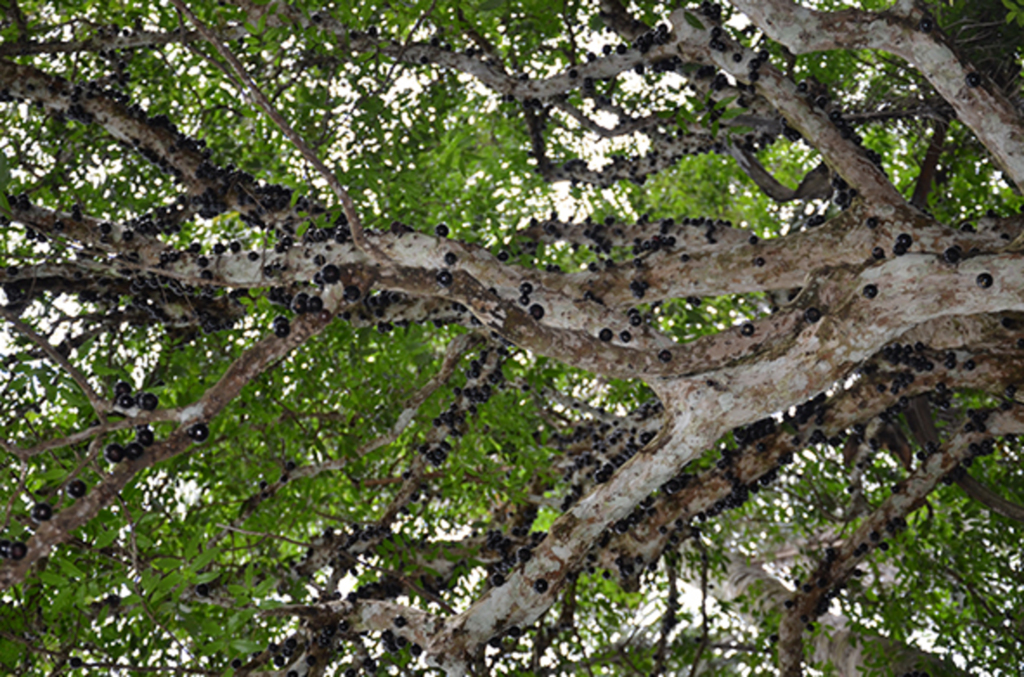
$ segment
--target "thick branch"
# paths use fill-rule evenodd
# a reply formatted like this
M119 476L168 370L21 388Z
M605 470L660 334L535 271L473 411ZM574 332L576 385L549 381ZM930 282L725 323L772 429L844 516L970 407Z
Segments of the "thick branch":
M981 86L971 87L967 80L969 74L979 75L954 49L950 40L939 31L924 32L916 29L923 15L910 0L901 0L888 12L874 13L857 10L822 12L802 7L790 0L732 0L732 4L749 16L754 23L772 38L798 54L839 49L869 49L884 50L898 55L919 69L944 99L954 106L958 119L971 128L1018 188L1024 190L1024 117L994 84L981 77Z

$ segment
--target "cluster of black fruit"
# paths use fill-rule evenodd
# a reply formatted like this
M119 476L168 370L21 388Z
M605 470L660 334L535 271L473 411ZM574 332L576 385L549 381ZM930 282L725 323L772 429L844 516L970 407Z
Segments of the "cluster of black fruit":
M549 440L550 444L562 449L577 445L585 447L582 452L572 455L572 461L564 469L564 480L569 484L577 474L582 475L586 469L596 465L598 469L585 479L585 483L593 482L600 483L609 481L616 469L620 467L655 437L658 422L654 420L654 425L634 425L627 428L618 421L613 423L588 423L576 427L570 435L555 435ZM663 410L661 403L656 401L646 401L636 410L630 413L625 420L638 424L660 415ZM563 510L568 509L583 494L583 484L573 484L562 502Z
M517 564L529 561L532 557L532 551L546 538L547 532L529 532L530 527L537 515L536 510L528 510L523 514L524 522L516 527L512 537L506 536L498 529L488 530L483 548L500 554L501 560L490 566L489 582L494 587L499 587L505 583L508 574Z
M27 546L24 542L14 541L13 542L7 539L0 539L0 559L9 559L17 561L22 559L28 554Z
M157 396L153 393L141 391L132 396L132 388L130 384L124 381L119 381L115 386L115 395L114 404L119 408L125 410L136 408L146 411L153 411L158 407L159 401Z
M106 446L104 450L104 458L111 463L118 463L124 460L135 460L142 457L147 447L151 446L154 442L154 434L151 428L147 425L136 426L135 433L135 439L131 442L125 445L115 443L111 443Z

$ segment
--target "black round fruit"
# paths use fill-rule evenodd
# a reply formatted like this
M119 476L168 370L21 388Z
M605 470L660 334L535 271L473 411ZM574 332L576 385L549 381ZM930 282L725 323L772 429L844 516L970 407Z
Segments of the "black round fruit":
M532 304L529 309L530 314L535 320L539 320L543 318L545 313L544 309L541 305L537 304Z
M457 261L457 256L453 252L449 252L444 255L444 261L446 265L450 266L454 265Z
M340 280L341 274L340 268L334 264L327 264L320 270L321 278L325 284L331 285L335 284Z
M324 307L322 298L319 296L311 296L307 302L307 312L314 313L319 313Z
M76 499L85 496L87 492L87 488L84 482L79 479L75 479L68 484L66 490L68 495Z
M131 442L125 446L124 451L125 457L130 460L135 460L141 457L144 452L144 447L137 442Z
M863 296L869 299L872 299L876 297L878 293L878 289L876 285L872 284L867 284L863 289Z
M154 393L144 392L137 397L137 401L141 409L148 411L154 411L158 406L159 402L158 398Z
M124 449L118 444L112 443L107 445L104 451L104 456L106 460L112 463L117 463L123 460L124 456Z
M743 324L741 328L741 335L748 337L753 335L755 331L755 328L753 324L748 322Z
M358 286L350 285L345 287L343 295L345 301L349 302L353 302L358 300L361 295L361 291Z
M811 323L815 323L821 319L822 315L821 311L814 307L810 307L805 310L804 316L807 322Z
M83 663L82 659L76 656L77 657L70 657L69 664L71 668L77 668L82 667Z
M992 275L988 273L982 273L977 276L976 281L977 285L982 288L988 288L992 286L994 280Z
M125 381L118 381L115 386L115 397L119 397L123 395L128 395L132 392L132 388L130 384Z
M437 273L436 278L437 283L443 287L447 287L451 285L453 281L452 273L446 270L442 270Z
M52 507L46 503L39 503L34 505L31 511L31 515L32 519L38 522L43 522L48 521L52 518L53 512Z
M135 399L129 394L125 394L118 397L117 406L122 409L131 409L135 407Z
M308 308L307 306L309 295L304 292L298 292L292 299L291 306L291 310L297 314L301 314L307 312Z
M154 442L154 434L152 430L147 427L141 427L136 430L136 436L135 441L144 447L150 447Z
M442 223L435 226L435 233L438 237L445 238L449 235L449 229L447 225Z
M274 319L272 326L274 334L280 338L286 338L290 333L290 322L285 316L279 316Z
M205 583L201 583L196 586L195 591L198 596L203 597L207 597L209 594L209 586Z
M970 72L966 77L966 83L968 87L978 87L981 83L981 76L976 72Z
M15 542L10 544L8 551L9 558L15 560L22 560L27 554L27 544L20 542Z
M546 579L541 578L536 580L533 585L535 591L540 594L544 594L548 589L549 585Z
M206 423L201 422L194 424L187 429L188 436L195 442L200 443L206 440L209 436L209 429Z
M611 329L607 328L602 328L599 333L599 340L606 342L611 341L613 337L613 333Z
M660 351L658 356L660 361L667 363L672 360L672 354L670 350L666 349Z
M631 341L631 332L624 330L619 335L620 340L624 343L627 343Z

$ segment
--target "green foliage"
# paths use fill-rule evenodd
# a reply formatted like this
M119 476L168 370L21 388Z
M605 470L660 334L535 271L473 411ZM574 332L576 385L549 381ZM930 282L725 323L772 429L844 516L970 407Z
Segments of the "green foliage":
M308 552L333 534L352 534L378 522L403 495L404 482L468 378L480 347L466 354L392 441L369 448L403 421L407 403L440 372L449 343L476 327L383 324L385 297L378 288L360 317L336 320L247 382L210 422L210 439L142 470L19 583L0 592L0 673L21 675L76 674L68 660L81 656L92 671L158 666L231 674L231 665L305 630L305 619L265 613L286 604L314 605L387 578L411 582L401 602L443 616L439 598L461 612L488 590L487 573L499 557L482 545L487 532L526 522L540 535L565 511L558 506L575 489L563 471L565 440L590 416L543 394L546 390L600 409L626 427L654 393L638 380L606 378L512 347L489 399L468 416L443 466L426 468L423 484L372 549L298 574ZM454 239L509 253L518 270L581 271L598 262L632 266L630 243L605 254L561 242L530 248L520 230L554 210L562 220L704 217L725 220L768 240L807 229L809 215L839 213L827 200L776 204L724 152L687 156L658 174L605 187L548 183L541 175L521 103L507 101L464 73L363 51L306 19L320 12L355 31L378 30L401 45L436 39L454 50L493 48L508 73L540 78L563 72L617 39L607 36L595 3L497 0L338 4L301 1L263 13L216 1L188 4L211 28L241 30L228 44L257 84L352 194L367 229L387 230L395 221L427 234L445 222ZM849 516L849 476L839 449L823 444L810 446L776 487L702 526L703 534L627 584L590 561L521 644L487 666L495 674L537 674L525 647L549 643L540 665L575 674L683 673L701 655L708 675L769 674L778 612L758 616L750 599L708 603L707 637L696 587L672 597L671 586L722 575L731 559L766 558L794 542L800 554L776 569L783 579L808 575L823 533L849 534L864 515ZM915 514L900 546L871 560L873 586L857 582L833 605L863 637L883 636L960 659L980 673L1007 674L1022 661L1020 525L986 511L949 486ZM221 57L205 42L163 44L113 52L84 49L2 57L76 83L100 81L204 144L213 165L234 168L327 208L294 226L295 241L334 226L341 210L286 137L223 72ZM174 321L141 320L130 288L95 301L71 287L38 295L19 318L45 335L107 400L120 380L159 397L160 409L185 409L203 397L287 310L269 300L269 283L237 298L218 288L210 295L242 318L229 327L203 332L189 296L170 303L181 311ZM0 215L12 215L9 197L25 193L35 205L124 224L161 207L191 203L174 177L101 127L16 102L0 104ZM887 54L841 52L793 56L747 34L736 38L769 51L795 81L814 80L863 120L857 129L903 195L912 194L934 126L922 109L944 105L921 74ZM74 379L7 323L0 338L0 438L24 449L89 429L97 415ZM126 427L19 459L5 451L0 490L4 538L24 542L39 528L27 515L37 500L72 512L68 480L79 478L92 490L111 476L101 447L132 442L136 430ZM102 28L170 33L183 25L170 3L22 0L0 24L0 45L95 39ZM949 224L1017 211L1024 202L965 126L953 120L928 209ZM675 130L698 128L722 144L745 138L738 102L688 95L679 81L631 72L595 85L597 93ZM933 4L934 14L986 74L1018 95L1024 5L1014 0ZM761 291L740 295L634 304L647 322L681 345L772 313L774 301ZM169 250L237 241L253 253L273 249L278 237L229 211L208 219L193 215L156 240ZM646 152L646 136L596 141L566 116L552 111L545 149L554 167L575 158L604 161ZM33 241L25 224L5 224L0 249L2 266L71 266L95 252L63 240ZM780 138L757 149L757 159L781 182L794 188L822 159L815 149ZM1024 503L1020 448L1008 445L975 465L971 474L1012 502ZM864 501L876 507L907 472L882 455L864 473ZM380 674L430 674L404 650L379 656ZM710 469L735 439L726 434L686 469ZM667 20L665 3L641 3L636 16L652 25ZM357 664L363 640L350 633L339 670ZM179 427L170 416L151 425L161 444ZM959 393L961 409L991 405L981 393ZM901 118L881 115L882 107L907 111ZM577 88L563 102L584 106ZM890 3L864 1L874 11Z

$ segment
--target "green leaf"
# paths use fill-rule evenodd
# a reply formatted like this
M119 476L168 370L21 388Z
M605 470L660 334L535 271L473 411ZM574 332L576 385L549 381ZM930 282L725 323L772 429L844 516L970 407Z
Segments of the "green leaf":
M220 554L221 550L219 547L214 547L200 553L191 563L190 568L194 570L199 570L203 568L212 561Z
M94 548L101 549L110 546L116 539L118 535L117 531L110 529L105 529L94 539Z
M6 153L0 152L0 194L5 193L10 181L10 174Z
M62 586L67 583L67 579L57 573L47 570L40 573L39 576L42 581L53 586Z
M692 27L698 30L704 30L705 27L701 21L693 14L688 11L684 11L684 17L688 24Z

